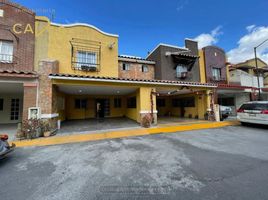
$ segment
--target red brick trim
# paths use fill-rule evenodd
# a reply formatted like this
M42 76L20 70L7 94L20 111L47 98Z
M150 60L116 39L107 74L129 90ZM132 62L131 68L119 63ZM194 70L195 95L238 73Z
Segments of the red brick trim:
M24 83L23 86L26 87L37 87L37 83Z

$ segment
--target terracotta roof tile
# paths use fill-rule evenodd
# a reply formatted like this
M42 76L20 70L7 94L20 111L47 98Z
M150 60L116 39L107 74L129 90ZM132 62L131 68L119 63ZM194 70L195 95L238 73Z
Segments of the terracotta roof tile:
M37 73L33 71L28 71L12 70L6 70L0 69L0 76L7 76L11 77L9 76L24 77L38 77Z
M67 74L49 74L50 78L54 78L58 77L69 78L93 79L100 80L110 80L123 81L121 82L128 81L140 83L139 82L157 83L176 84L186 85L193 86L198 86L211 87L215 87L218 85L210 83L191 82L180 81L164 80L160 80L152 79L154 80L144 79L139 79L121 78L110 77L94 76L81 75Z
M223 89L256 89L258 88L247 86L236 85L228 84L217 84L218 88Z

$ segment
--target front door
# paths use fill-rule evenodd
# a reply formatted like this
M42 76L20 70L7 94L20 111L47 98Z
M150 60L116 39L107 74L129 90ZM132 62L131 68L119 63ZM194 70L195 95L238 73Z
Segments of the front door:
M109 99L96 99L96 117L99 118L103 118L107 116L109 116L110 112L110 104Z

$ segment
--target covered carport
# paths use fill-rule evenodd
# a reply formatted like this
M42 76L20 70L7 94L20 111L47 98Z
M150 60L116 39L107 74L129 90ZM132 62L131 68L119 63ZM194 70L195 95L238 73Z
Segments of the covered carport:
M100 130L104 130L128 127L138 127L136 112L137 112L137 98L139 91L139 87L121 86L97 85L88 84L86 85L81 84L73 85L57 84L57 106L60 120L62 121L61 126L61 132L78 132Z
M117 128L138 127L144 116L149 115L152 117L154 126L158 123L158 117L169 117L173 117L196 120L202 120L206 118L206 113L212 109L211 99L215 85L211 84L175 81L153 80L125 79L119 78L99 77L59 74L50 74L49 76L55 89L52 96L56 96L56 111L61 122L61 127L63 130L67 127L71 128L75 126L80 127L77 130L85 131L110 129ZM166 99L166 106L162 107L159 104L159 99ZM182 116L182 107L186 111ZM98 112L102 109L102 113Z
M167 88L159 87L156 89L157 93L156 101L157 103L158 119L158 123L173 123L194 122L200 120L205 120L207 112L211 109L211 102L212 90L209 90L209 88L201 87L196 87L183 86L179 87L171 87ZM214 87L210 88L211 89Z
M218 104L222 106L227 106L233 109L231 115L236 116L236 110L244 103L255 99L256 97L256 92L254 88L250 87L234 85L230 85L220 84L216 92L215 101Z
M8 134L10 138L14 139L17 132L18 123L21 123L23 120L28 119L28 112L29 108L36 107L38 103L37 100L37 77L36 73L32 72L28 72L15 70L0 70L0 134Z

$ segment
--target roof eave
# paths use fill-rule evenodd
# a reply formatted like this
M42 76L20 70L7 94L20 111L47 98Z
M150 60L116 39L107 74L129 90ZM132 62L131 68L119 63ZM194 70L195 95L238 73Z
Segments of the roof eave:
M196 87L211 88L215 88L218 86L214 84L208 84L193 82L181 82L177 81L153 80L146 80L126 79L117 78L103 77L92 77L76 76L61 74L50 74L49 77L50 79L61 80L68 80L87 81L103 82L118 83L124 83L143 84L151 85L166 86L189 86Z

